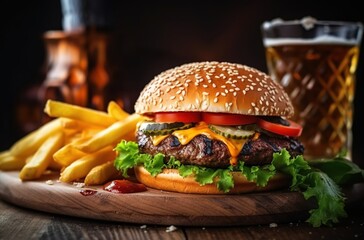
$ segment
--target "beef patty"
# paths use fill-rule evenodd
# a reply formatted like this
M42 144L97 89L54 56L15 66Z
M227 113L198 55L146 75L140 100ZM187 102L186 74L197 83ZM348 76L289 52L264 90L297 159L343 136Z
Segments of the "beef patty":
M222 141L209 139L204 135L198 135L191 140L188 144L183 145L179 142L178 138L172 135L169 136L155 146L152 141L151 138L138 130L137 137L140 152L154 155L158 153L162 153L166 156L165 161L168 161L169 156L173 156L183 164L189 164L215 168L225 168L230 166L230 160L231 156L227 147ZM271 163L274 152L278 152L284 148L294 157L298 155L303 154L304 148L302 144L297 139L289 137L277 137L271 136L261 133L258 138L250 138L247 140L238 156L238 160L245 162L246 165L261 165Z

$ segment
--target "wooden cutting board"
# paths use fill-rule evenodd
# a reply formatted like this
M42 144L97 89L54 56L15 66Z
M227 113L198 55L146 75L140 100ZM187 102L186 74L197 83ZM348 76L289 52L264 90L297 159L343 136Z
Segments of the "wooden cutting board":
M22 182L18 177L19 172L15 171L5 172L0 171L0 198L16 205L46 212L71 216L102 220L144 224L192 226L231 226L291 222L308 219L308 210L315 207L315 201L306 201L300 193L296 192L282 191L266 192L237 195L213 195L185 194L149 189L145 192L122 194L111 193L103 190L101 186L82 188L75 185L57 182L58 174L44 176L41 180ZM348 204L364 200L364 184L357 184L345 190ZM80 193L86 189L96 190L95 194L86 196ZM48 184L46 180L53 180L53 185Z

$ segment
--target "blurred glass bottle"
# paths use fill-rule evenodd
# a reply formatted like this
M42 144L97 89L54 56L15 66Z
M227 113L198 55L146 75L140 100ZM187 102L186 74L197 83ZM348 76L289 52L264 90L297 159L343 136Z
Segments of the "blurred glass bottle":
M61 0L61 4L63 17L62 23L63 27L63 31L49 31L44 34L44 40L47 52L47 57L45 69L46 72L44 81L38 92L38 97L43 104L49 99L57 100L69 103L101 110L106 110L106 105L107 87L110 81L107 65L107 50L110 22L108 18L110 15L110 8L109 1L95 0Z

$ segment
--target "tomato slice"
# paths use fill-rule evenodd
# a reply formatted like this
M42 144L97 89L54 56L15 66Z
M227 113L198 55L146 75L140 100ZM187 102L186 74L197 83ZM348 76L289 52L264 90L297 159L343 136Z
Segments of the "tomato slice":
M290 120L286 120L289 122L289 126L282 125L278 123L276 123L270 122L260 118L257 123L259 126L260 127L268 131L281 135L296 137L300 136L302 132L302 126L301 126L295 122Z
M254 116L237 114L217 113L202 113L202 120L208 124L225 125L242 125L256 123L258 119Z
M156 122L182 122L186 123L197 122L201 121L201 113L199 112L158 112L157 114L156 112L154 117Z

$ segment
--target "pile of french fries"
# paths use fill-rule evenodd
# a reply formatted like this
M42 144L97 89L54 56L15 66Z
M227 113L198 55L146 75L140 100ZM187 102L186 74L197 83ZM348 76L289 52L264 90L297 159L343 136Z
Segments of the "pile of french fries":
M77 181L83 181L85 185L99 185L118 177L119 173L114 167L113 163L116 155L114 148L121 139L130 140L134 140L135 136L136 124L144 118L136 113L131 114L127 113L115 101L110 101L106 112L78 106L53 100L48 100L43 111L53 119L17 141L7 150L0 153L0 170L6 171L19 170L19 178L23 181L36 180L42 177L46 171L60 171L59 181L69 183Z

